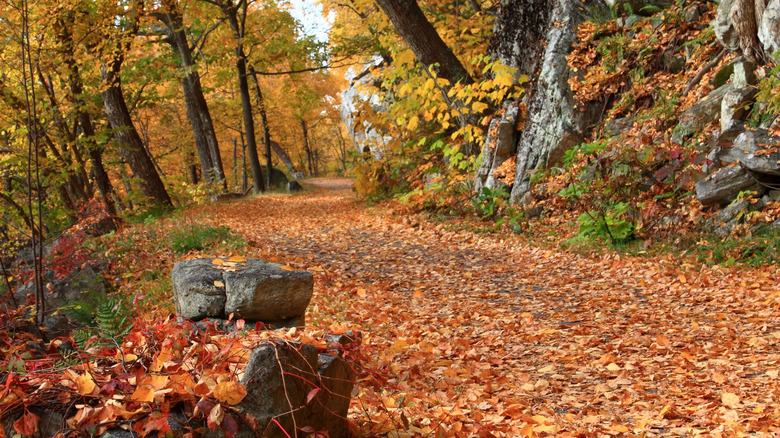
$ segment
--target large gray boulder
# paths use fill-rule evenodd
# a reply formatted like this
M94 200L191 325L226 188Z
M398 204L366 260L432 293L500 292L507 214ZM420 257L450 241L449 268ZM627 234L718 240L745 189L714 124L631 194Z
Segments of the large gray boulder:
M285 188L288 182L288 179L285 173L281 170L275 167L272 167L271 176L271 186L274 188ZM261 170L263 172L264 184L267 177L266 173L268 168L262 164Z
M274 327L291 327L303 325L305 312L313 292L313 276L307 272L281 269L281 265L266 262L260 259L248 259L244 262L215 265L213 257L176 262L172 274L172 280L177 316L195 321L199 321L206 318L222 320L233 313L234 319L243 319L250 323L259 321Z
M739 193L743 191L760 191L761 187L755 179L750 175L740 166L733 165L720 169L715 173L700 181L695 186L697 199L704 205L727 205L736 198Z
M738 135L735 139L732 148L724 149L719 155L719 159L724 162L729 163L733 163L738 162L751 171L762 174L780 176L780 152L777 151L777 146L780 142L780 138L769 136L766 130L748 130Z
M245 438L259 436L269 438L299 436L307 436L315 432L327 432L327 437L347 437L346 421L356 374L345 353L359 348L360 336L340 335L339 340L328 339L328 346L323 352L311 345L290 342L265 344L253 350L240 383L246 386L247 395L235 408L245 417L252 417L258 429L253 431L244 421L239 423L237 438ZM207 432L206 437L214 438L225 436L220 429Z
M235 317L253 321L263 321L273 325L293 319L302 318L311 299L313 288L313 277L311 273L303 271L292 271L280 269L281 265L272 263L266 263L257 259L250 259L244 269L232 272L228 271L224 272L224 282L226 289L225 315L233 313ZM297 325L303 325L301 320Z
M780 50L780 0L771 0L765 10L760 24L758 30L758 37L762 44L766 54L772 57L776 61L780 60L780 56L777 55Z
M481 164L477 171L475 179L475 193L480 194L484 186L492 190L500 183L494 178L493 172L516 153L516 142L517 134L516 127L519 108L516 102L511 102L502 117L494 119L491 122L483 150Z

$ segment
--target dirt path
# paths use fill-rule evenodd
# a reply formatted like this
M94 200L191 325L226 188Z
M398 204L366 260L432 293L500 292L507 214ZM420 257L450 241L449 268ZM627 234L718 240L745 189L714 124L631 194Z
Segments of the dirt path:
M716 269L681 264L671 258L650 260L614 256L594 259L530 247L513 236L507 240L464 232L443 231L441 225L383 217L356 202L342 179L316 182L316 186L332 188L294 196L265 196L205 211L215 223L227 225L244 235L250 243L250 254L308 269L315 274L315 296L306 323L323 329L335 324L364 331L369 366L390 378L385 388L373 389L374 378L364 380L363 407L355 406L353 418L365 428L400 434L391 436L425 435L437 430L445 436L691 436L737 436L741 434L776 436L780 431L780 396L777 373L780 365L780 294L776 286L776 272Z

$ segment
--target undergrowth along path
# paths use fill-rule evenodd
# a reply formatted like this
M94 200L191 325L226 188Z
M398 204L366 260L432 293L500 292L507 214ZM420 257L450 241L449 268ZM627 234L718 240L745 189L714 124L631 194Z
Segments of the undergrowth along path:
M370 377L363 382L363 393L353 409L353 418L366 430L403 436L439 433L445 436L592 436L637 434L646 436L737 435L744 433L771 436L780 432L780 395L778 381L780 362L780 294L776 281L777 270L696 266L671 258L637 258L610 254L596 258L532 247L514 236L481 235L463 231L446 231L444 225L373 212L355 200L344 179L311 180L317 189L298 195L271 195L203 208L203 218L236 231L250 242L247 254L309 270L315 275L315 296L307 314L307 325L362 330L370 368L389 378L383 387Z

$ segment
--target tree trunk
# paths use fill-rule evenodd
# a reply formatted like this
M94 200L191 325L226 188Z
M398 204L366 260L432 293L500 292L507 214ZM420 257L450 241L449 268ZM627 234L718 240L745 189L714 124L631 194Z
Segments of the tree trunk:
M458 82L467 83L472 83L472 78L452 51L441 38L433 26L427 19L416 0L375 0L387 15L398 33L411 49L420 63L426 68L430 68L434 64L439 64L438 77L449 80L452 85Z
M236 45L235 50L237 58L236 66L238 75L244 130L246 137L246 143L253 180L253 192L256 194L266 190L262 176L262 171L259 160L256 142L256 136L247 76L247 61L242 42L244 28L239 20L237 7L230 1L226 1L219 4L233 31ZM243 9L247 7L246 3L242 2Z
M729 15L739 39L740 48L747 59L756 63L762 63L764 59L763 47L758 38L757 32L767 5L767 0L736 0L731 9Z
M304 151L306 156L307 164L307 169L311 177L315 175L312 155L308 140L308 130L306 122L303 118L300 122L303 134L303 139Z
M176 2L163 2L167 9L165 13L157 17L167 28L167 42L178 52L181 62L180 69L183 74L181 81L187 112L188 119L191 125L201 166L202 173L206 182L221 184L226 190L227 184L217 138L206 99L203 93L199 73L196 69L192 54L184 28L182 17Z
M284 164L287 169L293 177L298 172L295 167L291 159L284 149L275 141L271 141L270 143L273 150Z
M432 24L428 21L416 0L375 0L378 5L384 10L398 33L411 49L417 59L429 73L434 64L438 64L437 77L448 80L451 85L440 87L441 94L448 106L459 113L457 120L462 128L469 125L478 126L480 115L471 113L464 101L450 99L448 93L452 85L457 83L472 84L473 80L461 62L441 38ZM466 154L478 154L479 150L474 143L468 143L461 146L461 151Z
M101 67L101 75L104 82L102 96L108 121L111 125L121 153L133 172L140 180L142 193L153 200L155 205L166 206L172 206L172 202L160 177L155 168L133 123L122 92L120 79L121 59L115 59L107 66Z
M257 99L257 104L263 129L263 139L265 147L266 163L266 186L270 188L272 185L272 161L270 133L264 99L255 70L252 65L249 65L249 71L253 79L255 87Z

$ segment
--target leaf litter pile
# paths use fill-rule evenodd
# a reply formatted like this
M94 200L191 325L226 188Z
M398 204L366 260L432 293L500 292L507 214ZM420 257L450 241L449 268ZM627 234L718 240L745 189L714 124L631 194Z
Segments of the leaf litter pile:
M250 350L264 341L315 343L320 335L360 329L363 338L360 380L350 413L350 431L361 436L527 437L540 436L776 436L780 431L778 376L780 372L780 292L776 287L777 270L694 265L681 258L636 258L612 254L586 257L557 249L533 247L516 236L504 238L448 229L446 225L414 216L396 217L381 209L372 212L355 201L344 179L319 180L327 189L296 196L272 195L188 211L189 220L229 227L248 242L241 256L224 255L225 270L247 257L258 257L315 274L315 295L306 315L307 328L278 333L246 330L241 337L196 329L169 317L170 303L139 311L142 316L120 346L105 345L63 356L69 367L43 360L13 361L25 344L3 346L6 370L0 395L0 409L35 399L68 408L67 425L75 429L129 425L142 435L166 429L170 406L185 403L190 414L229 436L242 419L233 408L245 393L238 382ZM36 415L27 409L14 426L17 431L31 431L39 425ZM158 255L166 266L182 256ZM129 278L122 290L140 293ZM55 350L63 343L57 339L49 347Z
M780 363L780 292L776 287L776 270L696 266L676 258L639 258L610 255L594 258L529 246L515 237L509 239L447 230L441 224L366 212L346 190L291 196L264 197L238 204L212 206L203 214L216 224L226 225L248 239L251 255L284 262L315 274L315 296L307 314L307 325L363 330L367 366L380 375L365 377L352 413L364 431L398 436L688 436L705 433L714 436L775 435L780 432L778 378Z

